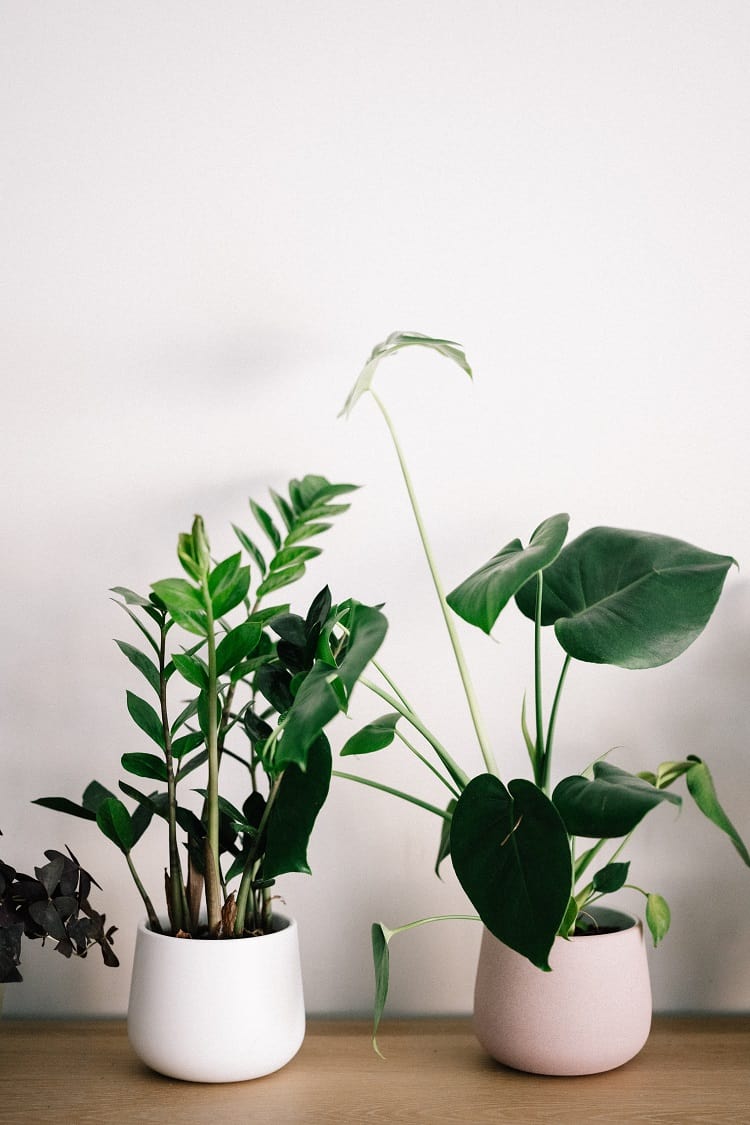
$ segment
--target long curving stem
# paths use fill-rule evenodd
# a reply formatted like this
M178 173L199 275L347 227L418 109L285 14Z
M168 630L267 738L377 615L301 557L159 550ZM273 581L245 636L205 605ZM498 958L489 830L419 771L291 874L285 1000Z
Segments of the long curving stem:
M409 472L395 429L386 408L377 394L370 387L370 392L382 414L391 436L394 445L421 541L451 643L476 734L487 771L499 777L497 766L483 724L476 695L456 629L446 599Z

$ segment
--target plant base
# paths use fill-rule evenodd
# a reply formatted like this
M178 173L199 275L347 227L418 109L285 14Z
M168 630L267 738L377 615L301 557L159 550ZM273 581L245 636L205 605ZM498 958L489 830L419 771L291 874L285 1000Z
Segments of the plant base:
M199 1082L232 1082L256 1078L276 1071L292 1059L302 1044L306 1025L296 922L276 915L274 933L252 938L215 940L190 940L152 933L144 920L138 927L128 1014L128 1036L135 1052L150 1068L174 1078Z
M542 972L484 930L475 985L474 1028L481 1045L499 1062L525 1072L552 1075L581 1075L601 1072L618 1067L633 1058L647 1041L651 1023L652 999L642 924L637 919L618 911L595 907L591 911L603 928L617 927L614 932L586 935L564 940L557 937L550 955L551 972Z

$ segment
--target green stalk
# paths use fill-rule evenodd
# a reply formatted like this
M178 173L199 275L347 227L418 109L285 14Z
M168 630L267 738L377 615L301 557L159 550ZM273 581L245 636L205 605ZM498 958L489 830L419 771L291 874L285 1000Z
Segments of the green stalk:
M163 623L160 632L159 661L159 689L161 717L164 741L164 749L167 773L168 805L169 890L169 912L174 930L190 930L188 905L178 846L176 812L177 808L176 781L172 751L172 740L167 707L167 685L165 672L166 660L166 629Z
M420 538L448 633L479 745L487 771L496 776L500 776L485 732L477 698L462 649L437 568L406 462L394 426L384 405L377 394L370 387L370 392L382 414L393 441Z
M535 613L534 652L535 717L536 727L536 747L534 769L536 785L543 789L547 788L545 779L548 771L545 759L545 748L543 718L541 654L541 618L543 583L541 570L537 576L537 583Z
M451 793L457 800L460 795L459 792L449 780L396 728L394 733L413 755L432 772Z
M394 710L398 712L418 731L433 748L453 779L460 789L465 788L469 781L468 776L454 760L447 751L432 733L422 722L417 715L398 699L392 696L370 680L361 677L360 683L390 705Z
M134 865L129 851L123 853L124 854L132 877L144 904L147 913L149 924L152 932L159 933L163 932L151 900L138 874Z
M336 770L332 770L332 776L356 782L363 785L377 789L390 795L398 797L438 816L443 820L450 821L452 814L409 794L370 779Z
M215 885L219 886L221 882L219 859L220 853L219 820L219 776L218 728L216 711L217 689L216 644L214 632L214 622L213 609L207 578L202 581L207 623L207 652L208 674L207 705L207 726L208 775L207 794L208 816L208 844L207 861L212 864L215 874ZM214 933L220 925L221 913L214 900L207 903L209 913L208 920L209 932Z
M413 711L413 709L408 701L394 681L377 661L373 660L372 665L385 681L394 693L409 711Z
M282 770L274 780L271 786L268 797L257 831L256 835L244 867L237 898L237 908L234 932L236 936L241 936L244 931L246 922L248 903L255 873L255 866L261 840L272 808L277 796L284 773Z
M568 669L572 659L570 655L566 654L556 690L551 711L547 734L542 781L542 786L546 791L549 786L549 777L550 773L552 748L559 704Z

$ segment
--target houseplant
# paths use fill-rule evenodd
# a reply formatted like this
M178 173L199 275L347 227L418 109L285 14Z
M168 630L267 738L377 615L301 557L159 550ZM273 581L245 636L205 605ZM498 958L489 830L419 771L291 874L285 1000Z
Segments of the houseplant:
M543 983L553 949L571 948L599 926L595 902L629 884L629 863L620 857L631 834L647 813L664 802L681 804L671 787L682 778L697 807L729 837L745 864L750 864L747 849L719 803L707 764L697 757L665 762L634 776L602 758L578 773L552 784L552 752L561 695L572 660L634 668L654 668L676 658L698 637L710 618L733 560L666 536L605 527L593 528L566 544L569 518L561 513L541 522L525 547L519 538L511 541L449 594L445 595L404 456L392 421L372 382L380 361L411 345L433 349L472 375L465 356L458 344L417 334L395 333L374 349L341 412L348 415L362 396L372 396L391 435L462 682L486 771L471 779L410 706L392 680L368 684L391 708L345 745L343 755L377 752L399 736L414 750L399 728L409 727L425 739L435 759L428 762L450 792L446 808L437 808L399 790L388 791L431 810L443 820L437 866L450 855L460 882L487 930L487 944L503 947L535 967L535 979ZM523 706L520 730L530 759L532 777L503 781L485 730L453 614L489 634L502 611L512 600L533 625L534 681L531 725ZM372 934L376 973L375 1031L385 1003L388 986L388 943L394 934L435 919L423 919L394 930L375 923ZM541 635L551 629L561 649L561 667L548 714L544 709ZM669 927L669 909L662 895L635 887L646 899L646 922L656 944ZM527 1068L561 1073L555 1060L530 1061ZM582 1066L603 1070L619 1063L612 1060ZM638 930L635 921L614 923L614 928ZM626 1046L623 1062L643 1043ZM525 1066L514 1055L512 1065Z
M308 476L290 482L287 498L271 491L280 520L252 500L251 511L272 546L270 560L242 528L233 529L259 577L255 583L240 551L215 564L202 518L196 516L190 532L179 535L177 551L185 576L154 582L147 597L120 586L113 592L147 644L145 649L118 640L122 653L145 679L155 704L128 690L127 711L158 752L131 751L121 758L127 774L160 784L150 793L124 779L119 790L136 804L131 812L120 797L93 780L78 804L61 797L42 797L36 803L91 820L121 850L144 903L147 920L139 926L129 1009L129 1032L135 1049L150 1066L177 1077L219 1082L252 1077L277 1069L296 1053L305 1031L296 924L274 910L272 888L278 875L308 871L307 844L330 783L331 751L323 729L347 707L353 687L385 636L386 622L380 610L349 600L335 605L326 586L303 615L291 612L289 604L267 604L268 597L298 580L321 549L312 544L349 505L339 500L354 487ZM132 851L154 818L167 824L166 913L158 912L135 867ZM229 765L241 777L242 804L220 791ZM193 778L199 768L206 774L202 784ZM252 1010L263 1011L262 1020L248 1018Z
M2 1005L3 986L7 983L21 982L23 978L19 969L23 939L55 942L54 949L67 958L75 956L84 958L94 945L99 945L105 965L116 968L118 960L112 948L115 927L106 928L106 917L93 909L89 902L91 885L99 886L91 875L82 868L71 852L67 855L55 850L46 850L45 855L47 862L29 875L0 860L0 1009Z

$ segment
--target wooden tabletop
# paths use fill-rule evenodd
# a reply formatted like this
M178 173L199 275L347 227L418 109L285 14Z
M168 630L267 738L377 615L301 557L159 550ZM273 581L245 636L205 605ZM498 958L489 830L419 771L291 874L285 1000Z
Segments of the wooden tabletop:
M198 1085L161 1077L145 1068L131 1052L122 1021L54 1021L0 1020L0 1121L15 1125L28 1122L101 1123L136 1121L165 1125L260 1123L274 1125L297 1123L496 1122L524 1125L528 1122L569 1123L627 1122L720 1125L750 1123L750 1017L656 1018L649 1042L636 1060L608 1074L577 1078L541 1078L510 1071L487 1058L473 1036L468 1019L436 1019L385 1021L379 1039L386 1061L373 1054L366 1021L310 1020L302 1050L286 1068L266 1078L236 1084Z

